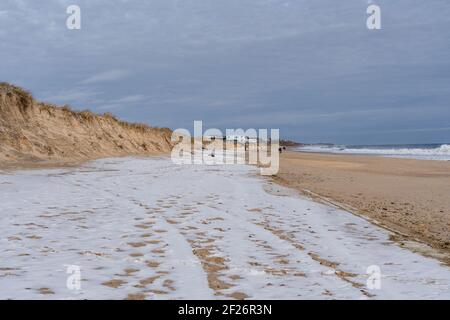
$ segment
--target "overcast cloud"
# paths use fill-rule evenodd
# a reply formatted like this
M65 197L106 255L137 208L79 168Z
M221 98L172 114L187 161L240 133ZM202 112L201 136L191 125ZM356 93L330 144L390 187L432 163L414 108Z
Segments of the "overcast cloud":
M450 142L450 2L446 0L300 0L294 1L282 0L78 0L2 0L0 4L0 80L11 82L31 90L37 98L82 109L88 108L98 112L110 111L125 119L174 128L192 128L193 120L203 120L206 127L231 128L280 128L282 137L309 142L331 142L356 144ZM371 31L366 28L366 9L369 2L381 5L383 30ZM82 30L66 29L66 7L71 4L80 5L82 12Z

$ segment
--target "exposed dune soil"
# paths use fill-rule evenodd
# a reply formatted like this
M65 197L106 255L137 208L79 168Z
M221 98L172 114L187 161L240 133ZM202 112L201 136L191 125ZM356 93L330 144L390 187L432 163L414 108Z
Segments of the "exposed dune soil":
M112 114L97 115L89 111L74 112L68 106L62 107L36 101L31 94L20 88L6 83L0 83L0 167L9 167L19 165L23 166L50 165L73 163L91 159L113 156L138 155L152 155L170 152L171 146L170 142L171 130L167 129L154 128L141 124L132 124L118 120Z

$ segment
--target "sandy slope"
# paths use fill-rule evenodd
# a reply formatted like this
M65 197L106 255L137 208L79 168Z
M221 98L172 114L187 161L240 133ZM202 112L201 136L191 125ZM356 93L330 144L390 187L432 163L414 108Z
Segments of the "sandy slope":
M433 260L401 248L391 241L387 232L347 212L308 200L259 176L256 168L249 166L178 166L163 158L123 158L99 160L77 168L26 171L0 176L0 298L64 299L101 298L123 299L210 298L311 299L450 298L450 269ZM81 266L82 290L69 290L66 286L66 265ZM382 273L380 291L367 288L367 267L378 265Z
M170 143L171 131L167 129L152 128L145 125L125 123L108 114L101 116L96 115L88 111L74 112L67 107L61 108L49 104L37 102L29 93L20 88L4 83L0 83L0 166L15 165L31 165L43 162L47 164L63 163L80 161L108 156L145 155L169 152L171 147Z

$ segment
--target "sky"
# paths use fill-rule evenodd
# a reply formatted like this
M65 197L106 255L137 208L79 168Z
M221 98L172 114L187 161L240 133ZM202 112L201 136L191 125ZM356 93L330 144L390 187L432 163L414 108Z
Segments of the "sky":
M128 121L141 122L160 127L193 129L193 120L203 120L203 128L244 128L278 128L282 138L306 142L322 142L352 144L450 143L450 1L446 0L225 0L45 0L1 0L0 8L0 79L26 88L38 99L57 104L69 104L75 109L90 109L99 113L110 112ZM372 3L381 7L382 30L368 30L366 9ZM81 30L70 30L66 28L67 7L73 3L81 8Z

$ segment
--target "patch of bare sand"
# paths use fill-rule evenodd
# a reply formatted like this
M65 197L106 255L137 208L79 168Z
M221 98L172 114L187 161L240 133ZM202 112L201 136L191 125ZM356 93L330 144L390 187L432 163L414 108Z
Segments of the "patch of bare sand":
M49 288L48 288L44 287L46 288L41 288L38 290L40 294L45 295L51 295L55 294L55 292Z
M102 283L102 285L110 287L116 289L127 283L128 282L118 279L112 279L114 280L107 281Z
M214 255L214 246L210 245L206 246L202 246L200 242L189 241L193 249L193 253L200 261L203 268L207 275L208 284L211 289L215 291L216 295L220 295L222 290L231 288L232 285L224 281L220 278L221 274L221 271L229 269L225 263L225 258Z
M146 299L146 295L142 293L137 293L133 294L129 294L126 298L125 300L133 300L137 301L144 300Z

